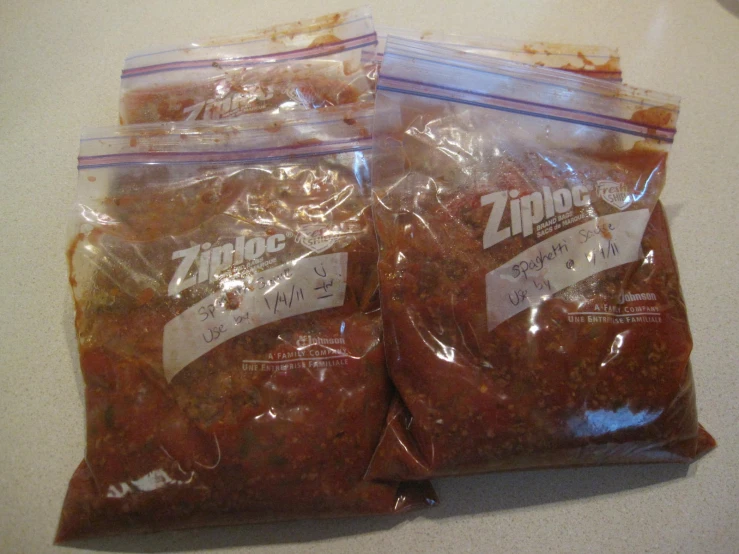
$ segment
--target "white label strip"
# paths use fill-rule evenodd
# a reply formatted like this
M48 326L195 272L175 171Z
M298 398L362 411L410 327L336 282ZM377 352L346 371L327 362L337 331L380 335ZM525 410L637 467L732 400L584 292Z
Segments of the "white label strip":
M193 361L227 340L260 326L292 316L343 305L345 297L348 253L341 253L301 258L256 274L244 283L245 289L242 295L227 303L225 290L216 292L197 303L167 323L164 328L163 349L163 364L166 380L170 381L181 370ZM235 300L239 301L238 309L230 309L227 304L235 305Z
M603 216L563 231L533 246L486 275L486 289L488 330L492 330L504 321L526 309L536 306L555 293L597 273L636 260L643 234L650 216L649 210L642 209Z

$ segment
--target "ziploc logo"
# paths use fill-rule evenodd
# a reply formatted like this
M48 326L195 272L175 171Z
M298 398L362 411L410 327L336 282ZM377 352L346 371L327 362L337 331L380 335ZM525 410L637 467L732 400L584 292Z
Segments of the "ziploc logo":
M576 185L569 188L565 187L552 191L550 187L542 187L542 191L536 191L522 197L517 189L505 190L487 194L481 197L481 206L493 205L483 236L483 249L489 248L512 236L520 235L527 237L534 233L535 225L546 219L550 219L558 215L567 213L574 207L583 207L591 205L591 199L587 187L580 185ZM503 222L507 206L509 210L509 217L510 225L504 227Z
M242 115L263 109L265 102L273 97L274 93L270 90L265 90L259 85L242 84L238 86L244 92L235 92L231 89L232 85L227 80L223 80L215 86L219 92L227 91L227 95L221 99L211 99L197 103L183 109L183 114L188 115L184 120L191 121L200 119L205 120L213 120L238 117Z
M625 184L606 180L597 181L597 193L605 202L622 211L630 207L633 203L633 196Z
M323 225L305 225L299 228L297 235L296 233L295 241L310 249L317 253L323 252L335 244L337 240L336 234L331 233L329 227Z
M246 240L243 235L236 237L234 243L225 243L215 247L209 242L194 245L186 249L173 252L171 260L182 260L171 278L168 288L168 296L175 296L199 283L215 282L223 271L233 266L239 266L247 262L259 259L266 253L275 253L284 249L286 244L286 235L280 233L267 236L257 236Z

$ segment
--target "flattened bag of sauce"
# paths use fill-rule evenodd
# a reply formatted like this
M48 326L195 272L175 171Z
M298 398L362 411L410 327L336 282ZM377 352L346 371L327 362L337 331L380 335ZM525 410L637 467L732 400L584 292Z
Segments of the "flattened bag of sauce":
M75 319L86 400L87 451L71 480L58 529L57 542L97 535L294 518L402 512L436 502L428 483L373 483L362 480L386 420L391 388L384 364L378 294L376 237L371 219L368 156L371 143L372 108L344 107L222 122L142 125L93 130L81 142L78 197L71 223L70 277L76 308Z
M421 31L377 26L377 44L363 50L362 59L366 66L373 63L378 70L381 64L388 36L431 42L437 45L442 45L460 51L544 67L548 67L581 74L601 79L620 81L622 76L619 53L617 49L596 45L577 45L561 43L537 42L497 38L458 35L439 30ZM372 73L373 82L377 81L377 70Z
M366 101L373 97L366 69L361 60L363 51L371 51L377 41L371 14L367 7L253 31L247 36L201 41L178 47L163 47L134 54L126 58L121 78L120 120L123 125L164 121L209 120L232 118L255 112L320 108Z
M674 136L678 99L578 75L468 54L424 42L389 37L378 85L374 145L374 211L380 246L379 268L387 363L398 393L367 476L380 479L411 479L499 470L615 463L690 462L716 444L698 423L689 357L692 341L666 220L658 199L665 180L667 153Z

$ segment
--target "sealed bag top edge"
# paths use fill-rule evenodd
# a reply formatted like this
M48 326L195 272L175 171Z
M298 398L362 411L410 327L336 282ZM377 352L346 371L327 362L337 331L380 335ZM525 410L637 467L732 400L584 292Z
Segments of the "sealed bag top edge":
M125 61L121 78L125 78L178 69L195 69L208 64L229 65L276 62L285 59L301 59L327 55L355 48L367 47L377 42L370 10L365 7L353 10L338 12L312 19L283 24L252 32L244 36L195 41L190 44L156 48L130 54Z
M79 169L124 164L145 164L212 163L274 158L369 149L371 145L371 138L374 109L370 103L355 105L347 105L319 110L294 111L277 114L261 113L230 120L141 124L87 129L83 130L80 143Z
M669 95L578 74L465 52L444 46L400 37L389 36L382 67L378 89L488 107L565 120L588 125L601 126L618 131L671 142L676 131L675 125L679 111L679 98Z

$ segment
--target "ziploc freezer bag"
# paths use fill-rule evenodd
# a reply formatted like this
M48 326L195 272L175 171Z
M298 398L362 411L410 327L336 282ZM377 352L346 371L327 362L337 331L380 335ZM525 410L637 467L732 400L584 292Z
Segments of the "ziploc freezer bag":
M391 409L386 428L368 472L368 478L407 479L498 470L590 464L692 460L715 444L698 423L689 357L692 341L664 214L658 204L678 112L677 99L587 77L480 56L422 42L389 37L378 82L374 148L374 211L380 246L380 283L388 367L399 394Z
M80 145L78 197L71 215L69 259L81 369L85 385L87 444L85 457L71 479L60 520L57 541L107 534L285 519L401 512L436 502L429 484L369 483L362 479L383 428L391 391L384 363L377 289L377 248L370 208L369 158L373 107L354 106L205 123L194 122L128 126L88 131Z
M361 53L371 51L377 41L371 14L367 7L249 32L246 36L200 41L181 46L161 47L132 54L125 61L121 82L120 119L123 124L169 121L226 119L264 111L272 112L320 108L366 101L372 98L371 86Z

